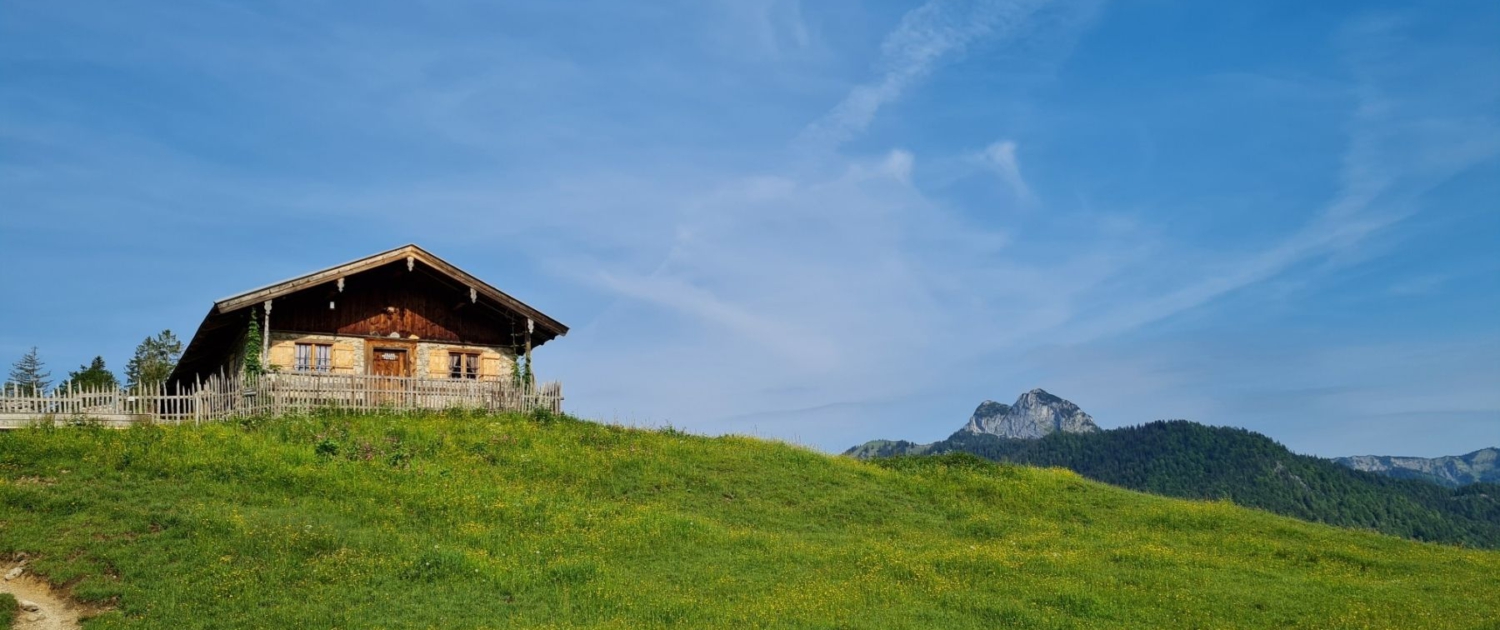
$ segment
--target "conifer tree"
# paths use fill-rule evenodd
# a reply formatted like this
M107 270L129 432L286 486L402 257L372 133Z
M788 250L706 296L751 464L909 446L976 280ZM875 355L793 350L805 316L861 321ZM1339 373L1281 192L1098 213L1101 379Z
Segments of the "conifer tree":
M13 364L7 383L10 389L25 394L34 394L46 392L50 383L50 372L46 371L40 358L37 347L32 347L29 351Z
M71 387L90 390L110 390L118 387L118 381L115 375L106 368L104 360L101 356L96 356L88 366L81 365L78 370L69 372L68 378L58 385L58 389L67 389Z
M139 386L154 387L167 381L182 352L182 344L170 330L165 330L156 336L146 338L137 348L134 355L126 367L127 386L133 388Z

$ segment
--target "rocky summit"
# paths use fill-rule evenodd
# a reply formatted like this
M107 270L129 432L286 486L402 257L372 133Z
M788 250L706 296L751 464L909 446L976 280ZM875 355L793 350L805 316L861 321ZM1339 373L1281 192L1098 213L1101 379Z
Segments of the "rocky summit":
M1023 394L1010 406L992 401L986 401L980 405L960 432L986 434L1015 439L1036 439L1057 431L1069 433L1088 433L1098 431L1098 427L1090 416L1073 403L1037 388Z
M950 440L965 435L980 434L1013 439L1037 439L1054 432L1073 433L1092 433L1100 430L1091 417L1073 403L1038 388L1022 394L1011 406L990 400L981 403L963 427L956 432ZM905 441L875 440L851 448L843 454L862 459L903 455L916 455L930 453L934 447L945 443L921 444Z

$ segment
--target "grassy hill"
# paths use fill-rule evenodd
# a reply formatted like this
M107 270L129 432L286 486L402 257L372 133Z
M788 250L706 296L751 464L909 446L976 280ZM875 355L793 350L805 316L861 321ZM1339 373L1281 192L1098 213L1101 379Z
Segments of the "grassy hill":
M754 439L640 431L552 417L451 415L414 418L320 416L202 427L33 429L0 434L0 555L30 553L32 570L69 586L77 599L114 602L118 610L90 620L88 628L497 628L506 627L1071 628L1246 627L1367 628L1496 628L1500 553L1447 547L1311 524L1227 504L1159 498L1098 484L1064 470L997 465L966 455L861 462Z

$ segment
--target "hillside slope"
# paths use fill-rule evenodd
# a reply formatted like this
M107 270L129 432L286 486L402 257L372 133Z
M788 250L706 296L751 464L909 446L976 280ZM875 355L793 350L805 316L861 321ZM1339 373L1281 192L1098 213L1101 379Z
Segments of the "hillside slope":
M1446 628L1493 627L1500 591L1492 588L1500 553L1430 545L1305 523L1222 503L1169 500L1105 486L1061 470L998 466L970 456L890 459L875 465L764 441L630 430L562 418L444 416L408 418L326 416L263 421L241 426L39 429L0 433L0 555L30 553L32 570L65 585L81 600L114 602L118 609L89 621L88 628L463 628L536 627L1150 628L1167 627Z

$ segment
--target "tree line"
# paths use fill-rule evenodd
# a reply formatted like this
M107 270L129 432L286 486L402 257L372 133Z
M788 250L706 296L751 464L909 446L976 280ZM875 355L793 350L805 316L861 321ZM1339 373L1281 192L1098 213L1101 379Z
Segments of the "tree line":
M122 383L106 365L102 356L97 356L89 363L69 372L66 377L54 385L51 372L47 368L37 347L33 347L13 363L5 383L6 390L32 395L73 388L86 389L110 389L120 387ZM169 330L164 330L159 334L145 338L136 348L132 357L126 364L124 375L124 387L129 388L159 386L167 381L183 350L182 342Z

